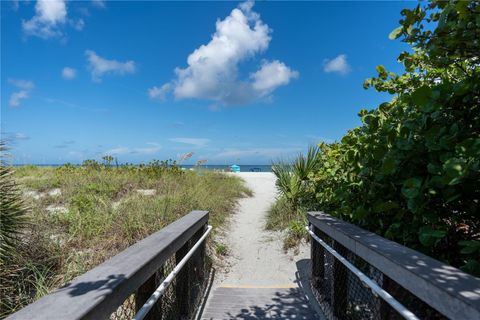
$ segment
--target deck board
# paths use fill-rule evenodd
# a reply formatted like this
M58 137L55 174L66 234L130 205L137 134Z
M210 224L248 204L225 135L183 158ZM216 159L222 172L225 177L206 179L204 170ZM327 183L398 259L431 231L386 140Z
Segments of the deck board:
M226 288L218 287L210 295L201 318L203 320L238 319L285 319L308 320L318 319L314 310L310 307L307 299L299 288Z

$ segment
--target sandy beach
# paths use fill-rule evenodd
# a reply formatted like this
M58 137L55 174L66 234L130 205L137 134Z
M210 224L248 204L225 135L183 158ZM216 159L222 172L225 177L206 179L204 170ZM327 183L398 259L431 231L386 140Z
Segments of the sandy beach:
M234 174L244 179L247 185L253 192L253 196L241 199L235 213L231 218L224 236L231 255L227 258L229 267L216 275L215 285L228 286L292 286L296 285L297 262L309 257L309 251L306 245L301 246L298 254L287 253L282 249L283 244L281 234L265 230L265 220L267 211L276 198L277 192L275 185L276 178L272 172L243 172Z

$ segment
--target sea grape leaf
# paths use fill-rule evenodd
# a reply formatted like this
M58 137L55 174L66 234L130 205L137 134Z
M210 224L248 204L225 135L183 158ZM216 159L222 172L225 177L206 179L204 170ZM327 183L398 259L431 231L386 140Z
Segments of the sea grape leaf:
M396 39L401 35L403 28L403 26L400 26L396 28L389 34L389 39L392 40Z
M422 184L422 181L418 178L411 178L404 181L402 189L402 193L406 198L410 199L414 198L418 196L420 192L420 188Z
M442 230L435 230L430 227L426 226L428 227L424 227L420 228L419 236L419 240L423 246L424 245L426 247L430 247L434 245L438 241L446 235L446 232Z

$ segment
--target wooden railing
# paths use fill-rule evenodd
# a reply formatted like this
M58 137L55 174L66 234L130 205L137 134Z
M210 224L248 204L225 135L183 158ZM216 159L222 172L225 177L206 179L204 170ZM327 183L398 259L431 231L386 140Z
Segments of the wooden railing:
M335 218L321 212L308 212L309 229L313 232L311 245L312 265L312 289L327 318L334 319L396 319L400 318L437 319L480 319L480 279L465 273L460 270L429 257L421 253ZM374 283L375 291L369 284L371 279ZM360 273L370 279L365 279Z
M193 211L157 232L133 245L95 268L76 278L68 284L11 315L8 319L132 319L177 263L183 258L207 229L208 211ZM147 315L147 319L175 318L180 319L190 318L202 296L208 272L205 254L205 243L203 242L186 264L164 294Z

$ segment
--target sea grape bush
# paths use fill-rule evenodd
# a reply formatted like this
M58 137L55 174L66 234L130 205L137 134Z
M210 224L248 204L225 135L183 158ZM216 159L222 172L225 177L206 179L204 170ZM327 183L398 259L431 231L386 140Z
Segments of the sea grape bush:
M308 177L313 183L316 196L311 208L323 210L403 244L426 253L476 275L480 274L480 94L480 1L432 1L425 5L420 4L412 10L403 10L400 26L389 35L391 39L399 38L412 46L412 52L402 52L397 60L405 66L405 72L400 75L389 72L382 66L377 67L378 77L365 80L364 87L392 94L393 99L370 111L364 110L359 111L362 125L349 131L338 144L320 144L319 165Z

